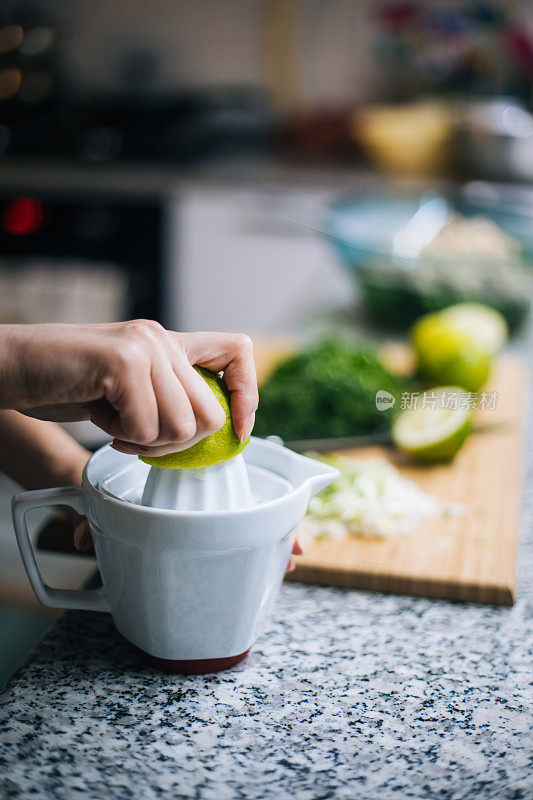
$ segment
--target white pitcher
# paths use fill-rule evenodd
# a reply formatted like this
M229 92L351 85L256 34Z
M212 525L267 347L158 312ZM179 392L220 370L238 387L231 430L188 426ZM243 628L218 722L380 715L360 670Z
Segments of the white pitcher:
M296 535L296 527L306 512L310 498L331 482L339 474L335 468L300 455L280 445L253 437L244 454L255 503L252 507L217 511L180 511L140 506L143 485L149 468L133 456L122 454L105 445L92 456L84 471L82 486L24 492L13 498L13 520L21 555L35 594L44 606L110 612L117 628L151 663L169 670L184 672L209 672L225 668L244 658L265 624L282 581ZM97 590L68 590L49 587L43 582L36 563L25 520L26 513L34 507L68 505L88 518L103 583Z

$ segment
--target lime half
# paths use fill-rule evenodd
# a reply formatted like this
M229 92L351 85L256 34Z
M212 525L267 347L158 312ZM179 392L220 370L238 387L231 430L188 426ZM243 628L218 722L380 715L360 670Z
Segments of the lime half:
M392 438L397 447L418 460L429 462L449 461L455 456L472 429L472 410L468 404L468 396L461 388L452 386L434 388L417 398L417 407L405 409L397 416L392 427Z
M140 460L148 465L170 469L197 469L207 467L234 457L244 450L250 439L241 442L234 431L230 407L230 393L222 377L204 368L195 366L195 370L202 376L214 394L226 414L226 421L221 429L205 437L189 448L184 450L157 457L139 456Z

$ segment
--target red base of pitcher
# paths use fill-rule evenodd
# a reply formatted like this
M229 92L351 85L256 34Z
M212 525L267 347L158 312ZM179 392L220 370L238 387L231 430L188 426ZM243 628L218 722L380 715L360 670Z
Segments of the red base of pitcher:
M169 673L188 674L204 674L218 672L229 668L241 662L247 655L249 650L237 655L229 657L192 660L177 660L160 658L152 655L133 645L131 645L133 649L140 659L150 666Z

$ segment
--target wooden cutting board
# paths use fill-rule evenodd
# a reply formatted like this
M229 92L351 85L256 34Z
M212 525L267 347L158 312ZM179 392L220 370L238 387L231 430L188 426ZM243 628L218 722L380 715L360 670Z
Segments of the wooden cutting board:
M289 580L344 587L512 606L515 598L517 534L522 482L522 463L527 380L525 363L514 357L503 355L486 390L499 392L495 409L476 412L477 431L471 436L451 464L434 466L415 465L391 448L374 446L341 453L362 459L383 458L395 465L404 476L414 481L425 491L446 502L465 504L464 515L426 520L411 535L389 539L352 537L314 541L308 544L304 555L296 559L296 570L288 575ZM268 354L283 354L283 345L276 344L274 348L257 347L260 377L272 361Z

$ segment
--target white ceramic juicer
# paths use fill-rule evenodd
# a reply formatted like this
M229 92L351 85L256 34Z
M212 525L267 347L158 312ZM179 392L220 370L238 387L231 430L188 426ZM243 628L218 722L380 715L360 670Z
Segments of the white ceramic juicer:
M276 443L253 437L242 455L201 471L150 468L135 457L122 454L105 445L92 456L85 469L82 486L21 493L13 499L13 520L22 557L36 596L45 606L110 612L120 633L153 665L177 672L209 672L229 667L244 658L264 626L281 583L296 536L296 527L305 514L310 498L337 477L337 469L295 453ZM88 518L103 583L101 589L77 591L51 588L41 579L28 534L24 515L32 508L67 504Z
M217 511L251 507L254 503L247 468L242 453L230 459L202 469L171 469L152 467L147 476L141 500L143 506L178 510Z

